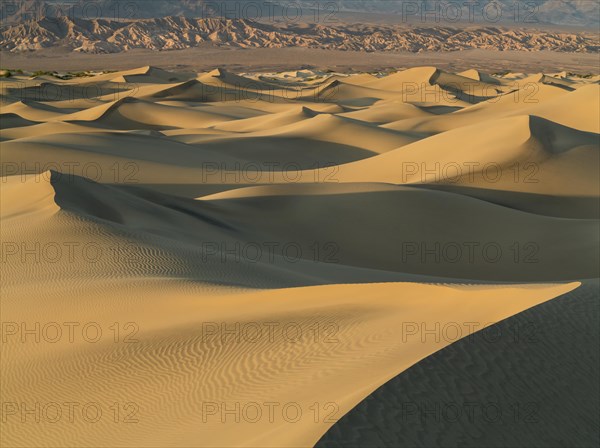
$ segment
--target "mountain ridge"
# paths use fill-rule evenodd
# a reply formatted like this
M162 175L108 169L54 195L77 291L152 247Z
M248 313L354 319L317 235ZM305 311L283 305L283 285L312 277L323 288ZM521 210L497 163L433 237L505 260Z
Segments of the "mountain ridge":
M283 17L293 20L307 21L311 18L328 24L346 14L381 15L393 17L397 21L411 21L429 24L438 20L450 25L457 21L474 24L519 24L524 27L539 24L584 27L596 30L600 24L600 7L598 2L586 0L495 0L491 2L466 2L455 0L297 0L290 2L284 0L183 0L94 0L92 6L86 5L87 0L20 0L0 9L0 15L4 23L18 23L33 18L40 18L43 13L54 16L65 15L71 18L114 18L127 19L161 18L169 16L184 16L190 18L204 18L220 16L226 18L251 19Z
M533 51L547 50L561 52L594 53L600 50L597 34L582 32L578 33L540 30L510 29L497 26L475 26L467 27L358 24L354 25L292 24L279 25L243 19L209 18L191 18L175 16L153 19L119 20L71 18L64 16L56 18L43 17L0 28L0 50L12 52L34 51L54 47L62 47L75 52L94 53L115 53L137 49L145 49L162 51L191 48L206 44L243 48L275 48L298 47L355 51L401 51L410 52L433 51L452 51L478 48L483 49Z

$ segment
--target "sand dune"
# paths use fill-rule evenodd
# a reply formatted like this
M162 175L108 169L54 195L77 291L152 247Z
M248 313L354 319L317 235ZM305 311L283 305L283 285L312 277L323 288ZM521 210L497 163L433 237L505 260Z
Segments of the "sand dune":
M19 115L15 113L0 113L0 119L2 123L2 129L14 128L30 126L38 123L26 119Z
M459 98L469 98L468 102L475 101L497 96L502 91L497 82L493 83L484 82L479 79L474 80L463 76L442 71L433 67L420 67L403 71L390 75L378 80L366 83L367 86L378 89L392 91L408 91L412 88L422 89L431 94L431 92L440 92L432 86L438 86L441 90L453 92Z
M77 112L77 109L72 109L58 108L46 103L42 103L30 100L23 100L3 107L2 113L14 113L26 119L34 121L51 121L68 113Z
M124 98L112 103L62 117L64 121L75 123L87 121L92 125L98 125L112 129L159 129L182 128L200 126L208 126L235 118L213 111L193 110L146 102L132 97Z
M600 440L599 424L594 417L600 408L596 397L599 387L596 374L600 366L598 358L588 355L599 350L598 304L599 284L597 280L587 282L576 290L519 314L470 337L462 339L418 363L381 387L345 416L318 442L317 447L369 447L410 446L428 448L432 446L498 447L505 446L551 446L557 443L564 445L595 446ZM556 385L565 382L573 384L568 395L556 393ZM527 421L514 413L516 403L527 410ZM515 328L529 329L529 334L514 335ZM485 418L484 405L495 410ZM581 432L582 423L591 430ZM448 418L440 418L445 412Z
M406 342L404 324L418 322L431 326L475 322L461 337L574 290L597 275L600 265L599 80L561 73L491 75L475 69L456 74L425 66L388 74L343 74L304 69L283 73L239 73L218 69L205 73L175 73L152 67L130 70L69 79L20 75L0 81L1 197L2 352L1 399L6 406L0 439L2 446L197 446L299 447L315 445L345 415L389 380L420 366L453 341L443 338ZM54 403L77 403L73 422L64 414L53 423ZM99 405L102 415L93 425L80 411ZM72 340L64 323L75 323ZM471 372L467 360L456 368ZM480 361L492 371L494 362Z
M463 127L424 139L412 144L354 164L348 164L340 167L338 177L341 182L439 183L474 186L482 188L560 195L596 195L598 180L593 174L598 159L597 134L578 131L538 117L523 115ZM448 144L457 149L449 152L445 149Z

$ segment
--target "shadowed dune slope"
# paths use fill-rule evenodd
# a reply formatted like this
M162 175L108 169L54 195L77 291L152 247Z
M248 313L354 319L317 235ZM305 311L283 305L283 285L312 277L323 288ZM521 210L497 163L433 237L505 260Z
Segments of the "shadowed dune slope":
M589 280L576 290L530 309L454 343L416 364L378 389L334 425L317 443L316 447L379 447L400 446L423 447L439 446L490 447L520 446L541 447L562 445L567 446L594 447L600 442L600 427L595 417L600 411L598 400L600 363L598 357L590 354L600 350L600 335L597 323L600 318L598 298L600 291L598 280ZM421 337L415 333L408 340ZM568 393L560 393L568 385Z

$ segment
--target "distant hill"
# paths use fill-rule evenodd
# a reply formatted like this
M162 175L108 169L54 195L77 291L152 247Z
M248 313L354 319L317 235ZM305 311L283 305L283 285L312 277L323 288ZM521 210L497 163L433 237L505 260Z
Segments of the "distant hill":
M13 23L50 16L65 14L72 18L96 19L100 18L117 19L163 18L169 16L182 16L196 18L207 18L211 15L234 19L255 19L284 16L293 19L299 16L304 21L335 21L337 13L353 11L389 14L397 16L399 21L424 22L433 25L438 18L440 25L449 25L457 19L462 22L515 25L547 24L586 27L597 30L600 25L600 8L597 0L453 0L261 0L100 0L88 1L87 7L84 0L17 0L10 2L2 2L0 13L3 23ZM302 11L300 15L297 10L298 4ZM316 8L320 10L318 15L313 12Z

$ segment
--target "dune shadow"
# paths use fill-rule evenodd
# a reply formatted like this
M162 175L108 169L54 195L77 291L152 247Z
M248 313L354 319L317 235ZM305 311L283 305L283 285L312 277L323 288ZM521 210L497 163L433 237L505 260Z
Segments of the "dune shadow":
M316 444L317 448L386 447L411 447L454 446L479 448L506 447L551 447L564 446L593 447L600 445L600 425L597 417L600 411L600 355L600 280L585 280L582 286L562 296L539 305L457 341L414 365L377 389L335 424Z

